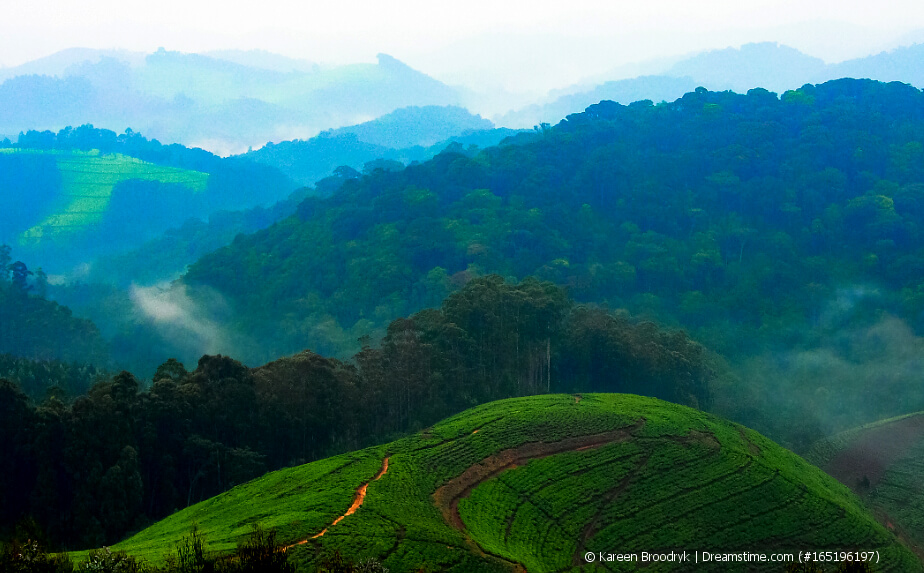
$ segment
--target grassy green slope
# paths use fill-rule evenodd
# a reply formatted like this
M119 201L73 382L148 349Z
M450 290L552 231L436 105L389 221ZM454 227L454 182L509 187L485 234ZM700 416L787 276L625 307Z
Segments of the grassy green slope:
M742 550L758 551L842 548L880 550L883 571L921 571L921 565L887 530L878 524L849 490L813 466L751 430L695 410L654 399L629 395L599 394L583 396L552 395L504 400L480 406L448 419L419 434L392 443L273 473L171 516L116 546L156 562L196 523L215 549L230 549L254 521L277 528L286 543L306 542L292 547L295 560L308 565L324 549L337 549L356 558L376 556L392 571L415 571L422 565L438 571L509 571L524 566L529 572L606 569L582 564L583 551ZM364 500L355 513L332 525L356 499L356 491L367 483Z
M184 185L194 192L205 190L208 177L206 173L158 165L120 154L101 155L98 151L52 151L0 149L4 153L36 153L51 154L61 175L61 196L55 211L26 231L23 237L25 241L41 239L50 235L61 235L98 222L106 211L114 186L119 182L132 179Z
M924 412L885 420L843 432L815 444L807 455L810 460L858 492L878 517L908 541L919 555L924 556Z

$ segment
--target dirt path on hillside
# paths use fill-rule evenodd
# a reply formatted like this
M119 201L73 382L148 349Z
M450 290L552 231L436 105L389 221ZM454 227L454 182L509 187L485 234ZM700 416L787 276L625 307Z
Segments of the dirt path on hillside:
M461 499L469 496L472 490L480 484L497 476L506 471L523 465L529 461L567 452L597 448L612 443L625 441L632 437L644 424L644 420L640 420L632 426L605 433L569 438L555 442L529 442L518 447L501 451L468 468L461 474L436 490L433 495L434 503L441 512L446 523L460 531L466 530L458 511L458 504Z
M375 475L373 479L365 483L358 488L351 505L344 514L335 519L331 524L318 533L310 537L284 547L283 552L292 547L305 544L311 539L315 539L324 535L332 527L336 525L346 517L353 514L364 502L369 484L380 479L387 472L388 468L389 457L386 456L383 460L382 466L379 472Z
M903 456L907 450L924 437L924 415L917 415L867 430L864 434L835 456L831 460L823 469L842 483L855 490L864 478L868 479L870 489L876 486L890 466Z

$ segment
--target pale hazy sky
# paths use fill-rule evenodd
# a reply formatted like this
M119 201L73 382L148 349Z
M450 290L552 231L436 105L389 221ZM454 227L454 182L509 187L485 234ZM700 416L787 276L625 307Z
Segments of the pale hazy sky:
M562 85L633 62L756 41L779 41L831 62L890 48L911 38L923 41L924 36L906 35L924 29L924 1L920 0L775 0L563 0L555 3L532 0L347 0L323 2L284 0L202 2L195 0L0 0L0 66L13 66L70 47L115 48L150 52L159 47L188 52L216 49L261 49L324 63L370 62L378 52L388 53L418 69L451 83L474 82L534 91Z

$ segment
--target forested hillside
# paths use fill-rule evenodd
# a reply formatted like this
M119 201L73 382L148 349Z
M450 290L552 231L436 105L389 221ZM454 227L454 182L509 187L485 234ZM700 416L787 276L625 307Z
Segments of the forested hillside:
M103 367L108 361L108 349L97 328L90 320L73 317L70 309L44 298L47 285L47 277L40 267L33 272L23 261L11 259L12 250L6 245L0 245L0 376L7 376L6 354L28 359L45 361L54 360L92 364ZM33 387L30 380L22 380L33 395L42 393L48 387L44 384ZM73 390L83 391L85 387Z
M473 145L481 148L495 145L505 138L516 134L518 130L495 128L491 122L457 107L426 106L403 108L376 119L356 125L326 131L309 139L268 143L260 149L246 153L241 157L274 167L300 183L310 185L329 175L337 168L345 165L359 171L367 164L386 159L392 166L428 160L451 144L465 149Z
M395 317L434 303L475 276L490 272L515 277L534 275L567 287L574 299L606 304L686 327L696 338L740 364L773 352L822 351L815 361L795 355L772 364L781 375L756 382L745 369L742 383L729 386L723 400L740 418L778 438L805 445L826 432L924 407L891 399L919 382L911 369L898 368L872 386L876 361L898 347L889 341L915 346L924 324L924 288L919 270L924 260L924 94L911 86L860 80L840 80L777 95L758 89L743 95L699 89L672 103L597 104L553 127L526 133L471 157L451 151L399 172L378 172L347 182L334 197L306 199L296 216L211 254L192 266L184 283L212 287L233 303L237 315L230 327L261 340L239 355L256 362L308 346L332 353ZM825 378L826 367L859 362L871 366L835 380ZM884 354L868 351L876 343Z
M24 358L10 354L0 354L0 377L12 381L34 402L38 403L52 396L56 396L61 399L68 399L84 394L96 383L111 375L105 369L92 364L75 362L80 359L92 358L85 355L74 359L75 361L67 362L55 359L34 359Z
M20 135L16 143L0 143L0 228L0 241L13 244L30 259L40 259L45 270L55 273L71 272L78 265L91 263L97 256L127 251L192 217L202 219L219 210L234 210L270 205L288 196L297 186L278 170L240 158L221 158L200 149L191 149L177 144L165 145L128 130L121 134L87 125L54 132L29 131Z
M59 394L32 403L15 382L0 381L0 440L12 453L0 458L0 532L28 523L58 547L86 548L115 542L144 525L274 469L300 464L405 435L472 406L505 397L576 391L629 392L658 397L693 406L708 407L713 369L704 349L684 334L570 302L562 288L532 279L510 285L495 275L474 280L439 306L393 322L378 345L370 341L347 363L307 351L252 369L227 356L203 356L191 372L174 359L163 362L147 389L128 371L98 382L86 393L66 403Z

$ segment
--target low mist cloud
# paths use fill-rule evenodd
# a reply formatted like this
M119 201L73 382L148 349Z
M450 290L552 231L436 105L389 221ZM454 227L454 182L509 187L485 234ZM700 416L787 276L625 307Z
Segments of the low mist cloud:
M744 361L733 368L735 375L719 408L745 424L750 425L798 451L806 449L814 440L854 427L903 414L924 410L924 340L903 320L884 312L880 291L869 287L852 287L837 292L821 314L818 326L806 334L803 348L790 351L767 352Z
M130 297L140 315L148 319L169 345L182 350L189 355L215 354L228 351L230 345L217 317L225 313L227 307L221 296L213 291L197 291L195 299L191 296L186 286L181 284L142 287L134 284L130 291Z

